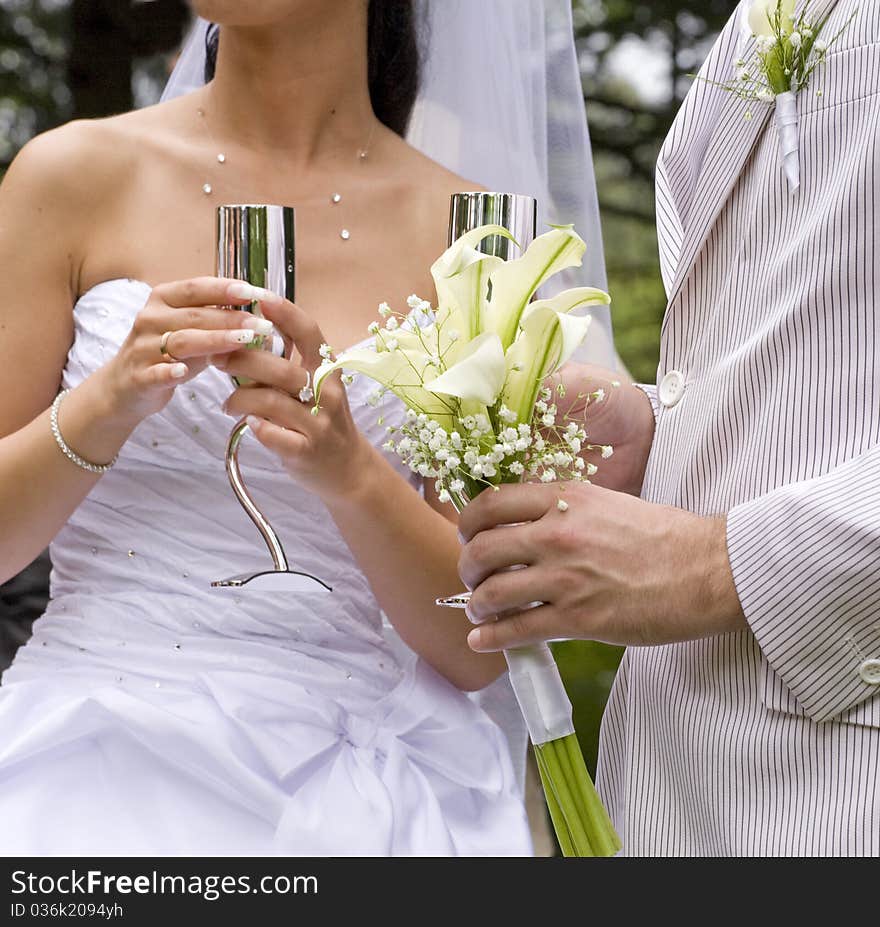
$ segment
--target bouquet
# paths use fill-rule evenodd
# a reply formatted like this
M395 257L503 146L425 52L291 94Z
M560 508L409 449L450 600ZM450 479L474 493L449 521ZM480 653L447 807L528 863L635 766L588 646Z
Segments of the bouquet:
M436 291L436 307L414 295L408 299L409 313L395 313L385 302L378 309L383 321L372 323L373 346L352 349L334 359L328 346L321 348L324 361L315 373L316 415L320 408L320 385L331 372L342 369L366 375L400 398L408 409L401 428L390 427L386 449L397 453L414 472L434 481L441 501L451 502L459 511L482 491L525 479L546 482L587 480L597 469L581 455L592 450L607 458L613 449L589 444L582 422L561 420L555 400L562 387L548 385L548 379L567 362L586 337L591 317L571 314L576 310L610 302L607 293L591 287L569 289L549 299L532 300L539 287L561 270L580 265L586 246L571 227L556 227L534 240L520 258L506 261L477 249L488 236L513 237L504 227L489 225L472 230L455 241L431 268ZM557 838L566 856L608 856L621 846L586 769L572 723L571 706L549 647L542 645L506 651L511 681L529 730ZM604 398L599 390L584 400L599 401ZM561 494L558 505L563 512L567 506Z

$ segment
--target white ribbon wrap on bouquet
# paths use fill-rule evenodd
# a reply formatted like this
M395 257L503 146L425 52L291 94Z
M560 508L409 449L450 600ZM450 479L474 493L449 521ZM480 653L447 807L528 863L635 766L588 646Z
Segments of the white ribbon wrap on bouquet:
M532 744L539 745L574 733L571 703L563 684L558 668L548 645L541 644L504 651L508 664L510 681L525 720Z
M790 193L794 194L800 187L799 134L799 118L797 102L797 96L794 92L790 91L776 95L776 110L775 114L782 164L789 186Z

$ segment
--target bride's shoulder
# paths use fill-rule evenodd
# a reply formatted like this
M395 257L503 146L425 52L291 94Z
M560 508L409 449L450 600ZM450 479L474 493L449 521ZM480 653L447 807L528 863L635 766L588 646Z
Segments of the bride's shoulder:
M13 161L4 180L4 185L33 186L46 197L59 197L61 204L92 205L115 190L122 190L149 154L149 149L163 133L169 117L158 112L163 107L155 106L110 117L74 120L36 136L24 146Z
M135 155L134 146L129 143L129 133L121 122L125 117L113 117L107 119L75 120L36 136L20 150L5 176L3 186L7 188L28 188L41 200L55 202L59 207L67 204L79 206L95 200L96 196L116 183L130 172Z

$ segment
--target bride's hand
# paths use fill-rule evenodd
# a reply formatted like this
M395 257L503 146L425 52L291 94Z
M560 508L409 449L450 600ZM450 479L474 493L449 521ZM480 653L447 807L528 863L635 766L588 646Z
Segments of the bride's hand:
M355 490L362 476L369 471L372 448L352 419L345 390L338 372L322 383L319 415L312 414L313 405L307 392L302 401L299 393L313 382L314 372L321 362L320 349L324 338L317 324L299 307L287 301L261 305L264 315L273 322L287 343L287 359L262 350L243 350L211 360L212 364L228 374L256 381L235 390L224 405L227 414L237 417L248 416L248 424L258 441L279 456L283 465L299 484L325 499ZM300 358L289 359L291 345L296 348Z
M271 332L271 324L247 312L216 308L225 305L245 305L255 299L279 299L265 291L241 282L222 278L204 277L163 284L154 288L116 356L102 369L115 418L135 423L165 407L173 394L175 387L195 377L206 367L209 357L237 350L257 336Z

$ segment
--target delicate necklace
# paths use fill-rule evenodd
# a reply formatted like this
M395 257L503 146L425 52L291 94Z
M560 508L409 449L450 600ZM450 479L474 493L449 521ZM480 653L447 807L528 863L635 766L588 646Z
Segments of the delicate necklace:
M366 144L357 150L357 162L363 165L367 162L375 128L375 121L373 121ZM218 147L210 128L204 108L198 107L197 114L204 130L215 149ZM203 195L211 197L214 192L214 184L209 180L202 182L201 188ZM351 231L344 223L344 213L342 214L343 227L339 230L339 238L343 241L349 241L351 237ZM331 207L338 207L343 201L342 193L334 192L328 197ZM227 157L224 151L217 151L215 157L218 170L227 164Z

